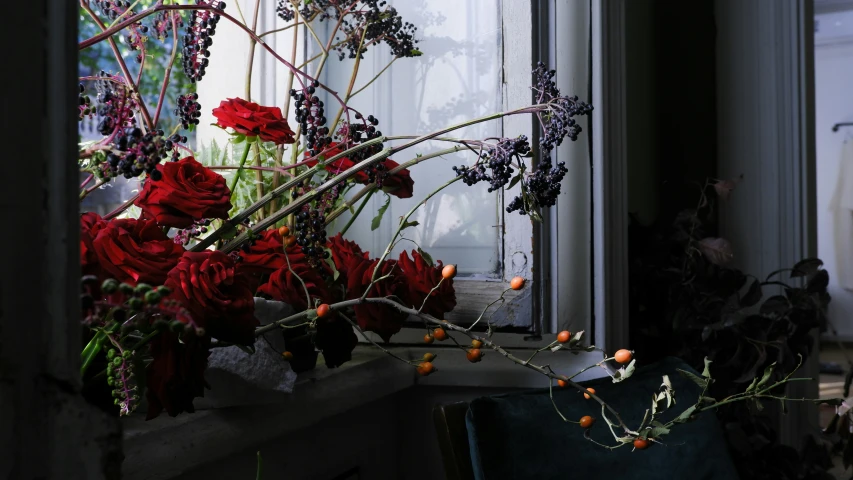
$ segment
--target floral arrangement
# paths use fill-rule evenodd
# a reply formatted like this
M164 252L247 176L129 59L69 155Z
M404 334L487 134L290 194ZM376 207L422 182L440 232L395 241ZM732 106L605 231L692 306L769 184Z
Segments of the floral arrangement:
M124 0L81 0L82 11L102 32L79 43L82 50L107 41L116 57L117 71L81 78L80 118L97 116L101 140L81 145L78 162L87 177L81 186L81 200L118 177L141 179L140 192L108 215L81 215L82 310L87 336L82 352L82 373L88 381L105 382L121 414L129 414L138 406L143 385L150 418L193 411L193 400L205 392L204 374L211 348L236 345L251 352L256 338L274 332L300 332L333 368L348 361L360 335L382 350L394 355L364 333L373 332L387 342L411 316L424 322L426 344L451 339L474 364L489 350L541 374L553 386L576 388L601 406L601 415L613 433L616 448L628 444L639 450L662 440L672 426L720 404L775 396L791 375L771 382L772 366L756 379L750 391L717 402L705 395L673 421L662 425L655 417L674 403L674 393L666 376L645 420L631 429L602 398L572 380L586 369L603 368L615 383L628 379L636 367L633 352L623 349L612 355L584 342L584 332L560 332L552 343L523 360L492 341L492 328L485 310L477 321L486 332L444 320L457 304L453 282L457 268L435 260L419 246L390 258L406 229L419 227L411 215L441 190L460 180L470 187L487 181L489 192L518 188L504 209L541 222L541 209L554 205L567 169L551 160L551 152L566 139L576 140L582 131L577 119L592 113L591 105L557 90L554 71L540 63L533 68L532 103L417 136L388 136L379 131L379 118L350 106L360 60L380 42L389 46L395 61L419 55L416 26L404 21L394 8L378 0L279 0L277 14L290 25L279 32L257 33L257 1L253 22L240 21L220 0L157 1L142 9ZM251 38L249 59L259 45L290 71L284 108L251 102L251 62L248 68L246 98L226 98L212 109L217 126L227 131L236 154L233 163L203 165L186 141L206 106L191 92L175 92L174 126L166 125L161 114L175 64L191 82L203 82L208 64L217 60L210 50L220 21L236 25ZM423 198L397 221L390 243L377 258L344 236L370 196L379 190L399 198ZM149 42L172 40L158 101L151 110L139 93L141 75L134 76L116 42L120 33L138 65L146 61ZM524 136L470 140L445 136L463 127L515 115L534 115L542 133L535 146ZM313 61L312 75L275 51L261 38L269 34L299 34L284 29L304 25L323 51ZM470 164L454 167L447 181L433 192L418 191L410 168L441 155L461 150L473 153ZM532 362L539 353L561 351L602 353L602 359L568 376ZM330 57L355 59L352 76L342 94L316 79ZM289 304L298 312L262 327L253 313L256 295ZM423 376L437 372L435 353L414 361L400 358ZM448 150L419 156L415 147L429 140L448 142ZM350 223L334 235L326 228L346 211L355 211ZM327 41L322 41L311 26L321 21L335 24ZM707 366L701 377L682 372L707 389L712 380ZM593 413L576 421L563 418L588 430L596 422ZM505 292L528 288L519 276L508 283ZM296 361L301 353L287 348L281 361ZM470 337L470 344L460 344L448 331ZM85 92L93 85L98 95L93 100ZM292 106L296 123L286 120ZM138 216L129 215L131 205L138 208ZM90 369L101 361L101 372Z

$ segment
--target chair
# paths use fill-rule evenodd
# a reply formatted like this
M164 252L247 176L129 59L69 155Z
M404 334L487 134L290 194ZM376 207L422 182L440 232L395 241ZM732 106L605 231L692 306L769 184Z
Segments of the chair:
M448 480L600 479L735 480L738 476L728 452L723 431L712 411L704 412L688 423L676 425L671 434L663 438L664 445L654 444L646 450L633 451L629 445L611 451L585 439L580 426L562 421L552 405L547 388L525 392L482 397L469 402L435 406L433 415ZM650 405L652 393L658 392L664 374L669 375L676 395L676 404L660 418L665 423L694 403L701 390L696 384L678 374L676 368L696 373L679 359L669 358L637 370L629 380L616 384L607 378L584 382L584 386L595 388L597 394L615 408L629 426L637 426ZM605 421L601 417L601 407L593 400L587 400L575 389L554 389L554 400L567 419L576 420L587 414L597 418L589 436L601 443L613 446L614 440Z

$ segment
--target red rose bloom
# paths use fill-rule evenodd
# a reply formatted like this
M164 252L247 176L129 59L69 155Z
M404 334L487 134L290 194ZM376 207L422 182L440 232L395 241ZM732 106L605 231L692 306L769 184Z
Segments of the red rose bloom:
M254 316L254 305L253 292L246 278L235 274L235 263L229 256L219 251L205 251L201 252L186 252L169 273L164 285L171 289L173 297L187 308L196 324L205 329L209 335L222 341L236 344L251 345L254 341L254 329L259 323Z
M134 205L140 207L145 215L156 220L159 225L180 228L190 227L195 221L211 218L227 219L232 206L230 202L230 192L223 177L202 165L190 156L179 161L156 165L160 178L154 181L154 175L147 179Z
M212 113L217 119L217 124L223 128L232 128L235 132L248 136L258 136L261 140L272 142L278 145L285 144L291 144L295 142L294 133L288 125L287 121L283 116L279 107L266 107L238 98L223 100L219 107L215 108Z
M399 331L408 315L389 305L377 303L366 303L354 306L356 321L363 330L375 332L387 342L391 336ZM374 270L378 264L378 260L371 261L355 256L351 256L346 266L347 274L347 299L360 298L370 283ZM406 290L405 280L394 260L385 260L377 274L377 278L387 275L395 271L395 274L374 284L366 298L373 298L391 296L398 296Z
M269 280L258 289L258 293L270 296L273 300L282 301L294 307L298 312L313 306L315 299L319 299L322 303L328 303L332 301L330 293L323 279L317 269L307 264L303 256L299 261L295 261L293 257L290 257L290 269L286 264L271 274ZM306 295L306 288L311 299L310 305Z
M418 252L413 250L411 259L406 251L401 253L398 265L402 270L406 281L407 289L400 297L403 302L418 310L423 305L423 312L440 319L448 312L452 311L456 305L455 291L453 287L453 279L442 280L442 264L439 260L436 267L430 266ZM441 286L435 290L431 290L441 282ZM428 295L429 299L424 302Z
M204 373L208 363L210 337L196 337L193 333L185 334L180 342L177 334L167 331L153 338L150 343L150 350L153 360L146 368L146 397L148 401L147 419L155 418L165 409L168 414L173 417L183 412L194 412L193 399L203 396L205 387L209 388L204 379Z
M343 239L342 235L339 233L333 237L329 238L328 243L335 266L339 273L339 282L346 284L348 264L351 258L355 257L366 260L369 259L368 254L362 251L360 247L354 242Z
M163 284L169 271L176 265L184 250L181 246L174 243L153 220L117 219L96 226L89 230L90 235L94 228L100 227L90 244L101 275L134 285L141 283L156 285ZM86 268L92 268L90 263Z
M399 198L409 198L413 196L413 189L414 183L408 169L403 169L393 175L388 176L383 179L383 190ZM347 157L342 157L325 166L326 170L335 174L342 172L354 166L356 163ZM323 151L323 157L328 159L345 151L344 146L335 142L331 142ZM358 184L369 184L369 177L363 170L357 172L353 177ZM398 167L398 163L390 159L386 159L382 163L388 171ZM318 162L318 160L309 160L306 165L314 167Z
M80 249L81 269L83 275L89 275L102 276L97 257L92 242L97 233L108 223L97 214L92 212L88 212L81 215L80 220L81 231L80 234Z
M241 273L258 274L269 274L286 265L286 261L284 251L283 239L276 229L269 229L261 233L260 237L255 239L247 251L240 251L241 260L238 265L238 269ZM301 252L301 248L290 247L287 251L291 262L303 260L304 256Z

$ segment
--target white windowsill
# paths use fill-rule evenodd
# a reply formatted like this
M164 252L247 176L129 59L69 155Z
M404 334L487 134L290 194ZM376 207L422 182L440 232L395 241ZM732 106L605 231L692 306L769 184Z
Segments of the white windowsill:
M337 369L326 368L321 357L315 370L300 374L292 394L283 395L280 403L199 411L174 418L164 415L148 422L144 421L144 412L124 420L124 448L123 479L128 480L160 480L172 478L214 459L220 459L311 425L323 419L395 393L417 384L431 386L539 388L548 385L543 377L532 370L516 365L494 352L488 352L480 363L470 364L460 350L442 345L426 347L394 347L393 352L403 358L421 358L427 350L439 354L436 364L439 371L428 377L419 377L414 369L374 348L361 346L357 347L350 362ZM574 355L564 352L547 357L547 362L557 372L573 372L599 360L598 353ZM603 376L603 369L593 369L577 378L583 380ZM546 352L536 359L545 362Z

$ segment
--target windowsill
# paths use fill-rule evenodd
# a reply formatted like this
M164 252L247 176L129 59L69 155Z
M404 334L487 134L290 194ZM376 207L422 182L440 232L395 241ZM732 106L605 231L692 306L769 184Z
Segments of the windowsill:
M320 357L316 369L299 375L292 394L284 395L279 403L196 411L173 418L164 414L146 423L143 412L123 420L125 460L123 464L123 479L128 480L151 480L172 478L214 459L220 459L311 425L327 417L338 414L403 390L417 384L430 386L539 388L548 384L537 372L511 363L494 352L486 354L480 363L470 364L458 349L442 346L423 347L395 347L393 352L403 358L421 358L427 350L438 354L436 365L440 371L428 377L421 377L409 366L372 347L357 346L351 361L336 369L325 368ZM547 361L555 371L575 371L600 359L596 353L576 355L564 353L550 357ZM601 369L594 369L577 378L582 381L605 374Z

